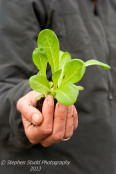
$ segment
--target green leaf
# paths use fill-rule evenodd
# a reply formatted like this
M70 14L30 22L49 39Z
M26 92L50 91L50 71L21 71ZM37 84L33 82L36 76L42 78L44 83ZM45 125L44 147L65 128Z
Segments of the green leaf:
M53 86L53 82L50 81L49 84L50 84L50 88L54 87Z
M41 31L38 37L37 43L39 48L43 48L45 50L48 60L49 63L51 67L52 73L52 74L56 72L59 68L59 42L57 37L53 31L48 29L44 29L46 30Z
M62 81L61 85L68 83L77 83L83 76L85 72L85 65L83 61L79 59L74 59L72 60L68 62L67 62L64 68L64 77Z
M87 61L86 60L85 65L86 67L92 65L98 65L102 68L106 69L110 69L111 67L108 65L99 61L92 59Z
M33 90L37 92L42 93L47 91L51 91L49 83L49 81L43 76L33 75L35 76L30 77L29 82L30 85Z
M58 84L58 80L61 74L62 70L61 69L57 71L52 75L52 79L54 84L54 89L56 89Z
M41 94L37 96L36 99L36 100L40 100L43 96L44 98L44 94Z
M69 83L68 84L61 86L56 90L55 89L56 94L56 98L60 104L61 103L63 105L67 106L71 105L75 103L77 99L77 97L79 93L77 89L76 85Z
M68 52L64 52L59 63L59 68L63 69L65 65L65 64L71 60L71 56Z
M84 90L84 87L80 86L76 86L78 90Z
M61 60L60 58L59 68L63 69L62 70L61 76L60 77L58 81L58 85L59 87L62 82L64 74L64 68L65 64L71 60L71 56L68 52L64 52L62 55Z
M59 53L59 63L64 52L60 50Z
M45 52L45 50L38 48L37 48L33 51L32 58L33 56L33 61L34 63L41 72L41 76L42 75L46 77L46 73L47 63L47 58Z
M42 75L40 70L37 74L39 76L41 76Z

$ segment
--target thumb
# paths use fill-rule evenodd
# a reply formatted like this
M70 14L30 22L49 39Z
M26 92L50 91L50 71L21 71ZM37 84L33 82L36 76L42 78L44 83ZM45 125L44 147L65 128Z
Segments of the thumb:
M40 125L41 124L43 120L43 116L41 112L36 108L32 106L26 101L24 97L20 99L19 100L17 103L17 110L22 114L25 119L31 123L33 123L35 125Z

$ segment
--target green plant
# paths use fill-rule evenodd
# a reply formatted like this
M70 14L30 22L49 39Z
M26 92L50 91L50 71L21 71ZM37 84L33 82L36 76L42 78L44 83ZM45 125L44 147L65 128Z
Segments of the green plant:
M30 76L29 83L30 85L33 90L37 92L42 93L35 99L39 100L41 97L45 97L48 95L52 95L54 99L56 98L58 102L66 106L71 105L75 103L79 94L79 90L83 90L83 87L79 86L77 86L73 83L76 83L80 81L84 74L87 66L94 65L98 65L103 68L106 69L110 69L110 66L107 65L96 60L89 60L86 62L81 61L83 60L77 59L72 59L71 61L71 57L70 53L66 52L60 51L59 46L59 42L57 37L53 31L48 29L46 29L41 31L38 37L37 43L38 47L34 50L32 55L34 64L36 65L39 70L39 72L35 75L31 77ZM46 73L47 63L49 63L51 67L52 75L52 82L49 82L46 77Z

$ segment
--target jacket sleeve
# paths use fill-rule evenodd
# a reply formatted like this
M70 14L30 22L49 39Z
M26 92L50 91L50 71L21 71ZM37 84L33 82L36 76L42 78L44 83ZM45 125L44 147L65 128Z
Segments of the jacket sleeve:
M32 145L28 140L25 135L20 113L16 110L16 104L19 98L20 98L30 91L31 89L28 83L29 77L38 72L32 61L32 53L33 49L37 47L36 42L39 32L45 27L46 19L45 9L41 0L37 0L31 1L27 0L23 1L10 0L0 0L0 146L11 151L19 151L31 147Z

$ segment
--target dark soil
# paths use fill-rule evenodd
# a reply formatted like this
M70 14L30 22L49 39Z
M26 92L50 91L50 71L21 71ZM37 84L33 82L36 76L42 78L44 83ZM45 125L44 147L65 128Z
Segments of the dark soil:
M37 101L36 109L37 108L41 113L42 111L42 109L43 103L45 99L43 96L41 99ZM54 110L57 102L57 101L58 100L54 99Z

